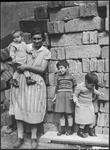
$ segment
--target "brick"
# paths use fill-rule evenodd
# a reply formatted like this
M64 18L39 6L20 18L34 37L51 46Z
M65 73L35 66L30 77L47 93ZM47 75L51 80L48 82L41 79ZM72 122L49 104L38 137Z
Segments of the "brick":
M84 32L83 32L82 36L82 40L83 44L89 44L90 38L90 32L88 31Z
M104 72L109 72L109 59L105 59L104 62Z
M47 104L47 111L53 111L54 103L53 104L52 99L48 99Z
M90 33L90 44L97 44L98 42L98 32L97 31L93 31L91 32Z
M100 7L104 6L109 5L109 1L98 1L98 7Z
M1 101L2 103L5 99L6 101L5 92L3 91L0 92L1 96Z
M82 73L82 63L81 62L77 60L78 61L72 60L68 60L69 64L69 72L72 73Z
M50 99L54 98L55 92L55 86L49 86L47 87L48 95L48 99Z
M100 101L100 105L99 110L100 112L109 113L109 102L106 102Z
M49 20L48 19L44 19L37 21L33 19L29 19L31 20L23 20L19 21L20 30L24 32L26 32L31 33L34 28L38 27L43 28L41 29L45 32L47 32L47 23Z
M66 59L66 49L63 47L59 47L57 50L57 59L61 60L62 59Z
M56 66L57 61L49 61L49 63L48 67L49 73L56 73L58 70Z
M57 58L57 48L52 48L50 49L51 55L51 60L56 60Z
M54 21L52 22L48 22L47 26L48 30L48 33L52 34L53 33L64 33L64 22L62 21Z
M76 7L63 8L59 10L51 10L50 13L50 21L61 21L64 20L62 21L71 20L75 18L78 18L79 16L79 7L78 6Z
M103 96L99 96L99 100L101 100L108 101L109 99L109 88L104 87L106 88L100 88L100 86L98 90L102 93L104 93L104 95Z
M76 33L72 34L68 34L58 35L60 34L53 36L51 36L51 46L53 47L62 46L66 46L81 45L82 43L82 34L80 33Z
M34 9L34 16L35 20L42 19L48 19L49 18L48 7L47 5L42 5L38 6L35 6Z
M105 73L104 76L105 87L109 87L109 73Z
M10 100L10 89L6 90L5 89L5 94L6 100Z
M105 18L105 31L109 31L109 18Z
M105 117L106 123L106 127L109 127L109 115L110 114L106 113L106 119Z
M105 117L106 117L106 113L98 113L98 116L97 125L102 127L106 126Z
M6 89L7 85L6 86L6 82L2 77L1 80L1 89L0 90L2 91Z
M101 53L101 49L99 45L83 45L79 46L70 46L66 47L66 59L70 59L83 58L89 58L96 57L100 57ZM95 48L95 52L94 50Z
M90 72L91 71L96 71L97 69L97 59L95 58L91 58L89 61Z
M99 59L101 60L97 60L97 72L104 72L104 59Z
M1 48L1 53L0 57L2 61L5 61L9 59L9 50L7 46L6 48L2 49Z
M99 45L109 45L109 33L105 32L102 32L98 34L98 41Z
M48 5L50 9L51 8L64 7L65 6L65 2L63 1L48 1Z
M104 28L104 20L99 17L94 17L94 18L86 20L82 19L75 19L71 20L66 23L65 24L65 33L70 32L86 31L91 30L99 30L100 31L101 29L101 32Z
M88 3L90 4L82 5L80 7L80 17L87 17L90 16L88 17L93 16L91 17L95 16L98 16L97 5L96 4L92 4Z
M86 73L76 73L74 74L77 82L78 83L84 82Z
M49 83L50 87L51 85L55 85L55 73L49 73Z
M98 79L99 83L98 81L99 85L104 85L104 75L101 71L101 73L97 73Z
M82 60L82 68L83 72L89 72L89 59L87 58L83 59Z
M102 50L102 56L100 57L105 58L109 58L109 46L103 46L101 50Z
M102 127L96 126L95 129L95 133L98 134L102 134Z
M45 33L45 41L43 43L44 46L50 46L50 41L48 35L48 33Z
M105 127L102 129L102 133L108 135L109 135L109 127Z

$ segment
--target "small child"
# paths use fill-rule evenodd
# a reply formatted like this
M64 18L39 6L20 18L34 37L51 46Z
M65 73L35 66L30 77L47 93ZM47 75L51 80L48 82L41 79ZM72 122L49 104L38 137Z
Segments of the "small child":
M27 51L26 44L23 39L23 34L20 30L16 30L12 32L13 40L13 41L9 46L10 56L12 59L13 66L15 70L14 74L13 75L13 80L12 78L11 84L15 86L15 87L19 87L19 83L17 79L19 76L19 70L18 72L17 67L21 65L22 64L26 64L27 60ZM24 74L26 78L27 85L31 85L36 83L36 81L32 79L31 78L29 71L24 71Z
M59 136L66 133L66 135L70 135L73 134L73 129L72 131L73 125L73 103L74 105L73 100L73 95L74 89L76 86L76 81L74 75L70 74L68 71L69 67L69 63L65 60L60 60L56 65L58 69L59 72L58 73L56 77L56 88L55 97L53 98L53 102L55 102L55 112L59 113L60 115L60 127L61 127L58 133L56 134ZM67 117L68 126L67 133L66 131L66 127L65 123Z
M73 100L76 104L75 109L75 123L79 124L79 129L77 134L82 137L85 138L87 137L87 135L84 131L84 127L87 125L89 125L89 135L92 136L96 136L95 134L94 127L93 129L94 125L95 113L93 104L92 99L92 97L93 93L97 95L97 96L104 95L104 94L99 92L99 91L95 89L95 87L98 83L98 78L96 74L91 72L89 73L87 73L85 77L85 82L83 82L77 85L77 86L73 95Z

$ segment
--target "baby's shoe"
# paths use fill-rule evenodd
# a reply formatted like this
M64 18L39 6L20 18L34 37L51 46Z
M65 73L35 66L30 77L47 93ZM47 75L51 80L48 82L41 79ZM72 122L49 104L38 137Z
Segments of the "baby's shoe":
M95 128L89 128L89 135L92 136L97 136L95 133Z
M61 126L61 128L57 134L59 136L63 134L65 134L65 126Z
M86 138L88 136L84 133L84 129L79 128L77 135L79 135L81 137Z
M73 130L72 126L68 126L68 128L66 134L67 135L72 135L73 134Z
M19 87L19 84L17 80L16 79L12 79L10 83L14 86L17 87Z
M26 79L27 85L32 85L36 83L36 81L32 79L30 78L32 77L27 77Z

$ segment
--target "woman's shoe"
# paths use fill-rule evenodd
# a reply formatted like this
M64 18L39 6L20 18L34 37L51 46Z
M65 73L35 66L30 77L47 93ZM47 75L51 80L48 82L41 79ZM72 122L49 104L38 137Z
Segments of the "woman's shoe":
M89 135L92 136L97 136L95 133L95 129L93 128L89 128Z
M69 125L66 133L66 135L72 135L73 133L73 128L70 126Z
M61 126L61 128L57 134L59 136L63 134L65 134L65 126Z
M17 148L21 147L24 142L24 139L22 138L18 138L17 142L13 145L13 148Z
M88 136L84 133L84 129L79 128L77 135L79 135L81 137L86 138Z
M38 146L37 139L31 139L31 148L33 149L37 149Z

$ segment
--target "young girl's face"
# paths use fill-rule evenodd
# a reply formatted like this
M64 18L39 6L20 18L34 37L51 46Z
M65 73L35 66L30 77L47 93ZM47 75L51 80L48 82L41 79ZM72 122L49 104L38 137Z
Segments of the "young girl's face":
M21 42L23 39L19 32L17 32L13 34L13 41L16 43L21 43Z
M58 69L61 74L65 74L67 72L68 68L67 66L66 68L63 66L59 66Z
M95 85L92 83L88 83L86 80L85 82L86 88L89 88L87 89L92 90L93 89Z

